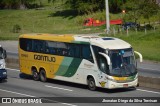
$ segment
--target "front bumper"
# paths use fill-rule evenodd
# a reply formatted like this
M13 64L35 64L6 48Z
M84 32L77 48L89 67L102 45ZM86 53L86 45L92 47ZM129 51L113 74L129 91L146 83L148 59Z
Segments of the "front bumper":
M138 83L138 78L134 80L135 81L124 83L119 83L111 81L109 81L108 86L109 89L122 88L136 87Z
M0 80L5 79L7 79L7 70L5 69L0 69Z

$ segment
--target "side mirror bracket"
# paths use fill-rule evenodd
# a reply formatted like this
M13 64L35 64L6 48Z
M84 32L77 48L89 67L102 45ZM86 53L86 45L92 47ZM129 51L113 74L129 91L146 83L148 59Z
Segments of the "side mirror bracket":
M3 50L2 57L3 59L7 58L6 50Z
M140 62L143 62L143 59L142 54L136 51L133 52L135 53L139 56L140 60Z
M99 54L105 57L109 66L111 63L110 57L106 54L99 52Z

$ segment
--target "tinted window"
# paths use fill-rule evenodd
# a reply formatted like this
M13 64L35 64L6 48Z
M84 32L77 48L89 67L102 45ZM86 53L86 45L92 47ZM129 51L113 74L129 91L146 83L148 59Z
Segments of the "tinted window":
M105 50L101 48L96 46L92 46L93 48L93 49L96 59L99 69L103 72L108 74L109 72L109 66L104 56L100 55L99 52L104 53Z
M92 47L95 55L97 60L99 58L98 55L99 57L99 52L100 52L104 53L105 50L99 47L93 45Z
M85 45L69 43L61 42L48 41L32 39L21 38L20 41L20 48L26 51L36 52L39 53L43 53L56 55L72 57L86 59L92 62L93 62L93 59L92 54L90 49L90 45Z
M27 39L21 38L20 41L20 48L23 50L28 51L32 51L32 40L31 39Z
M67 43L59 42L57 42L57 54L60 55L64 56L68 56L68 48Z
M68 47L68 56L72 57L76 57L79 58L80 56L80 45L76 44L70 44L69 42Z
M89 60L92 62L93 62L92 54L90 49L90 45L82 45L82 47L81 51L82 49L81 54L82 58Z
M52 41L46 41L46 53L51 54L57 54L57 43Z
M46 42L41 40L33 40L33 50L34 52L45 53L46 47Z

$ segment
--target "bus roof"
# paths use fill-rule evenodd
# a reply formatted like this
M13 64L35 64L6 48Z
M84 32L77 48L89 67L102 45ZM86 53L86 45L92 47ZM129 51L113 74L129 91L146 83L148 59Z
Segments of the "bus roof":
M119 49L130 48L131 46L130 44L120 39L112 37L107 37L93 36L92 34L90 35L83 35L67 34L43 34L40 33L36 34L26 34L20 35L19 39L20 38L25 38L36 39L43 40L56 41L74 43L85 44L89 43L93 45L98 46L105 49Z

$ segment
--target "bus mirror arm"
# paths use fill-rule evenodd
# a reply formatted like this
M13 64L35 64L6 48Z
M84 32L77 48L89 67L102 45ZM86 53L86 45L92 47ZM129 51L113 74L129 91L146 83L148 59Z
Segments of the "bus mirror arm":
M142 54L136 51L134 51L138 56L139 54L140 62L143 62L143 59Z
M111 63L110 57L106 54L99 52L99 54L105 57L109 66Z

